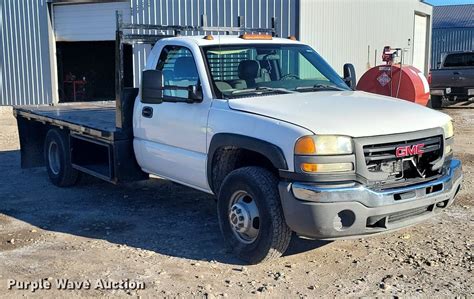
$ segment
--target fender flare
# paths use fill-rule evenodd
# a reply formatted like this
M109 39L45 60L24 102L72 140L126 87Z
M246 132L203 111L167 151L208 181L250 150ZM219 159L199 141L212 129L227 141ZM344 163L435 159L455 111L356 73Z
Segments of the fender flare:
M275 168L279 170L288 170L288 166L285 157L281 148L273 144L263 140L238 134L226 133L218 133L213 136L209 146L207 162L207 177L209 185L212 190L212 175L213 159L216 152L219 148L229 146L248 150L256 152L268 158Z

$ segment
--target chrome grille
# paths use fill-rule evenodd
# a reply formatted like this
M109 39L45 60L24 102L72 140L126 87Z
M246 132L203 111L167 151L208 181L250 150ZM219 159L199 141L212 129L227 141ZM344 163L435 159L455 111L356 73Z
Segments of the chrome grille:
M433 170L433 164L443 156L443 137L441 135L396 142L364 145L363 150L367 170L370 174L377 175L372 180L381 180L386 182L391 181L397 181L401 179L408 179L412 180L421 179L426 179L434 176L438 174L439 170ZM397 157L396 152L397 148L401 147L405 148L414 146L424 144L423 150L423 154L419 155L415 154L402 157Z
M403 146L411 146L423 143L425 145L423 150L425 154L438 151L442 155L442 135L433 137L422 139L391 143L364 146L364 154L367 166L374 162L377 162L387 160L393 160L398 159L395 154L396 148Z

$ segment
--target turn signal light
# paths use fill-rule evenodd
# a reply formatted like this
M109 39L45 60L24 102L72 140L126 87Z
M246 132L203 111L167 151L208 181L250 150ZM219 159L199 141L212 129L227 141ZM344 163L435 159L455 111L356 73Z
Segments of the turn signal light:
M239 37L245 40L272 40L272 36L267 34L248 34L246 33L242 35Z
M296 142L295 149L295 154L298 155L308 155L315 154L316 152L316 148L314 140L311 136L306 136L301 138Z
M343 172L352 171L354 168L352 163L333 163L323 164L305 163L301 163L300 167L303 172L310 173L324 173L339 172Z
M318 170L318 165L316 164L306 163L302 163L301 166L301 170L305 172L317 172Z

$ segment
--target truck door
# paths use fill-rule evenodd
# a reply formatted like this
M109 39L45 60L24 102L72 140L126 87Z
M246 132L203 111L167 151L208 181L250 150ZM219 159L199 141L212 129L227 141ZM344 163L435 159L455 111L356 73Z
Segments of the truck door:
M177 103L165 102L157 104L136 103L134 121L134 145L138 163L147 172L207 191L210 190L206 177L206 144L207 120L211 99L203 93L203 101L199 103ZM201 78L206 76L204 71L198 71L204 67L197 67L195 58L200 52L195 53L190 49L184 46L167 45L163 47L155 68L163 71L163 80L165 85L170 85L186 87L191 85L200 86L202 82ZM164 92L171 96L185 98L189 97L185 90L167 90Z

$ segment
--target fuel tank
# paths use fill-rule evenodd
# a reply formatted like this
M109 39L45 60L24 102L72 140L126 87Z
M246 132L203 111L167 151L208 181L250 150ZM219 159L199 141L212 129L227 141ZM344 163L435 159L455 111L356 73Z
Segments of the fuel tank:
M398 98L426 106L428 102L430 89L428 82L424 74L415 67L407 65L394 64L392 65L381 65L371 68L362 76L357 85L357 90Z

